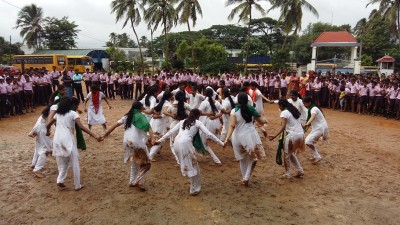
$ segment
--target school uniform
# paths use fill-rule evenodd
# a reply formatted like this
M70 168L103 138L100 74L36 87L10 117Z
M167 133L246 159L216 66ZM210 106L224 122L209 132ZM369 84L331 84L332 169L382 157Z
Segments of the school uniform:
M92 77L91 79L92 76L91 73L87 72L86 71L83 75L85 85L87 94L90 92L90 88L92 84L92 79L91 81Z
M161 137L166 133L167 133L168 127L168 123L169 117L163 114L166 110L167 111L171 104L169 101L165 101L160 113L161 117L162 118L153 118L153 116L150 120L150 126L152 127L153 133L156 138L160 138ZM152 146L150 150L149 157L151 160L153 159L155 154L163 147L164 142L163 142L158 145L156 145Z
M107 84L107 76L106 74L102 74L99 76L100 84L101 82L100 87L101 91L102 91L108 99L109 95L108 97L107 87L108 86Z
M107 85L108 97L111 99L115 99L114 88L114 79L110 74L108 77L107 75L106 81Z
M315 151L314 149L313 155L314 159L320 159L321 157L316 147L316 145L320 137L323 137L324 141L328 139L329 131L328 126L323 114L322 113L318 107L314 106L310 111L311 115L315 113L315 118L311 123L312 130L305 140L305 144L314 146Z
M38 172L42 169L46 162L47 158L46 154L52 152L52 144L49 136L45 135L47 134L47 128L48 118L44 118L41 114L30 132L30 134L34 136L35 138L35 149L32 161L33 172Z

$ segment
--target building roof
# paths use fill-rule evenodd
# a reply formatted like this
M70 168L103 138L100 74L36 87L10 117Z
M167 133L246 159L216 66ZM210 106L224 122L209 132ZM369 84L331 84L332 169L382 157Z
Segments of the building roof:
M390 55L386 55L381 58L375 61L378 62L387 62L385 63L391 62L395 62L395 59L389 56Z
M350 46L361 46L361 43L358 43L356 39L353 35L346 31L338 31L330 32L332 31L328 32L322 32L319 37L318 37L313 41L311 45L312 47L331 46L345 46L343 47Z
M31 54L36 54L34 55L41 54L61 54L69 56L89 56L93 58L109 58L109 54L103 50L95 49L73 49L69 50L39 50Z

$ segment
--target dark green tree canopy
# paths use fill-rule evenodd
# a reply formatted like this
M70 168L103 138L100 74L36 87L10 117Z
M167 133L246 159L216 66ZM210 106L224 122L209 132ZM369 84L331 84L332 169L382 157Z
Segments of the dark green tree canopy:
M43 36L45 40L45 46L50 49L60 50L64 50L69 49L76 47L75 39L77 38L77 35L80 30L77 29L78 25L76 25L74 21L69 21L67 16L62 18L63 19L58 19L54 17L47 19L48 21L44 29L44 34Z

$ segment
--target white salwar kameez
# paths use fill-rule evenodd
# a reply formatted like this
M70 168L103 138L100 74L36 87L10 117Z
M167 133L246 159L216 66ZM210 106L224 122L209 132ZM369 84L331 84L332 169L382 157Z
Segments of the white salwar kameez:
M47 130L46 125L47 127L47 117L45 120L41 115L32 129L30 133L30 135L32 135L36 137L35 146L35 150L34 155L32 161L33 172L39 172L43 167L47 159L46 153L48 153L52 151L52 146L51 141L49 136L46 136Z
M263 116L264 112L263 100L261 96L262 94L260 90L258 89L254 90L250 89L249 91L249 95L250 97L252 96L254 91L255 91L256 100L254 101L255 105L255 107L256 111L261 115L259 116Z
M163 108L160 114L161 114L162 117L157 119L153 117L150 121L150 126L152 127L153 133L156 138L156 139L161 137L162 136L166 133L168 129L167 125L170 117L167 116L162 113L165 111L167 111L170 106L171 105L169 101L165 101ZM153 159L155 154L163 147L164 142L163 142L158 145L156 145L152 146L150 150L149 157L151 160Z
M308 110L304 105L301 99L299 98L295 101L293 101L290 97L288 100L289 104L290 103L298 109L301 114L299 120L302 125L304 125L307 121Z
M213 134L216 135L217 131L221 126L219 119L217 119L211 120L209 117L205 116L201 116L199 120L202 122L207 129L209 131ZM200 132L200 136L205 146L205 148L210 155L213 160L215 164L221 164L221 162L207 143L207 139L208 137L206 133ZM212 109L209 101L207 97L201 104L200 103L199 109L201 112L206 113L211 113ZM214 100L215 107L216 105L217 110L221 110L222 106L219 102L215 101ZM216 114L219 112L213 112Z
M324 141L328 140L329 131L328 126L323 114L322 113L318 107L313 107L311 110L311 115L315 113L315 118L312 123L311 121L312 130L310 134L306 137L305 141L306 145L310 145L314 146L314 148L313 155L314 159L321 159L321 157L317 149L317 144L318 140L322 137Z
M280 117L286 119L286 125L285 130L286 134L284 138L284 158L285 162L284 164L287 178L291 176L290 169L290 161L294 165L298 174L303 173L303 170L296 156L297 149L304 150L304 132L299 120L294 118L292 114L287 110L281 111Z
M221 141L224 141L228 132L230 124L230 114L225 114L225 112L222 116L223 125L222 128L220 138ZM222 108L225 110L230 112L232 109L231 104L229 100L229 98L226 98L222 100Z
M125 149L124 156L124 163L128 163L129 159L132 161L130 178L129 183L131 185L138 185L136 184L143 185L145 177L151 166L150 161L148 157L148 150L145 142L148 138L146 132L137 128L132 124L129 128L125 130L123 139L124 151ZM127 121L127 116L123 116L117 123L123 125L121 124L131 123L131 121Z
M197 154L192 142L194 137L199 130L207 135L211 139L218 143L218 144L223 145L223 142L218 139L215 135L208 131L204 124L197 120L196 120L195 124L190 127L190 129L184 129L183 124L185 120L182 120L172 129L163 136L158 142L166 141L164 140L169 137L178 133L176 137L173 145L175 154L178 156L179 163L181 170L182 175L189 177L190 181L190 193L192 194L200 192L201 188L200 169L197 160Z
M99 106L98 111L96 114L95 109L93 102L92 96L92 92L91 92L86 96L86 100L87 98L89 103L87 113L88 124L90 125L103 124L107 123L103 113L102 102L101 104L102 99L105 99L106 97L103 92L100 92L99 95Z
M81 189L80 178L79 156L75 137L75 120L79 118L79 114L71 110L67 113L63 115L55 114L54 119L56 120L56 124L53 141L53 154L56 158L59 173L57 179L57 183L64 183L67 174L71 163L74 175L74 183L75 189Z
M255 166L258 159L265 158L265 153L263 149L261 140L254 125L252 121L248 123L245 121L241 114L241 109L237 110L237 112L234 108L231 112L231 115L234 115L236 119L236 125L231 137L231 140L235 157L236 159L240 161L240 167L243 181L248 181Z
M177 114L177 106L178 102L174 100L173 104L172 104L168 107L167 112L176 116ZM179 161L177 155L175 154L174 147L173 148L174 144L175 135L174 134L170 136L170 147L171 151L175 158L178 164L179 164ZM172 120L170 124L170 129L174 128L180 121L176 119L172 119L171 117ZM184 103L184 108L188 115L192 109L191 107L188 103Z
M157 100L154 96L150 96L149 99L149 103L150 103L147 107L145 100L147 96L147 94L140 102L142 103L145 109L149 110L153 109L156 105L157 104ZM152 117L152 115L150 114L144 114L149 122L150 122L150 121Z

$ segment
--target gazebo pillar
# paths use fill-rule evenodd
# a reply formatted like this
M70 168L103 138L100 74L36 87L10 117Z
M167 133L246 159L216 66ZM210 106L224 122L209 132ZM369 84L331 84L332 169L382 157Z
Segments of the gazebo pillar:
M316 70L317 53L317 47L313 46L315 47L312 47L312 56L311 63L311 67L310 69L314 71Z

